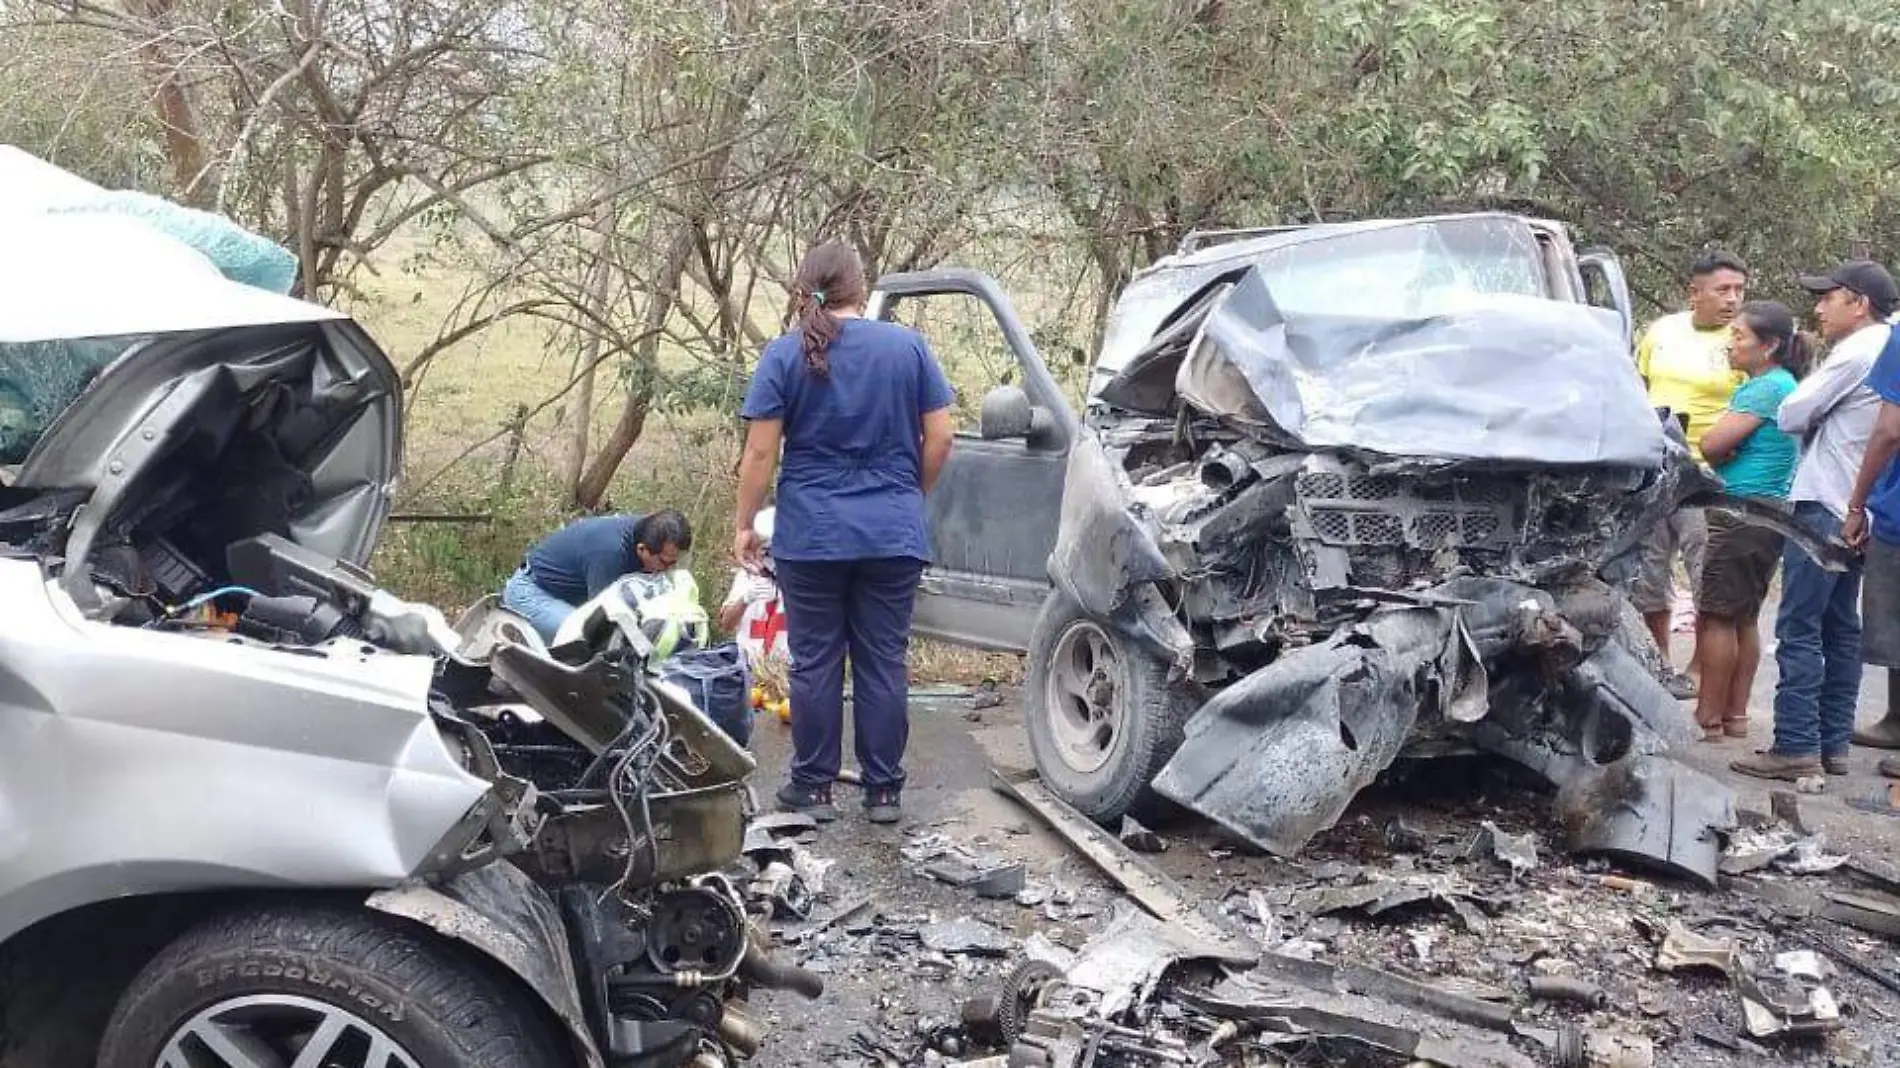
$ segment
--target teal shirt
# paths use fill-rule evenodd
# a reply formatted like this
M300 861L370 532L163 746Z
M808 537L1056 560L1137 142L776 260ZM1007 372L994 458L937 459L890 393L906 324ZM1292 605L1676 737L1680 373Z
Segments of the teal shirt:
M1778 367L1745 382L1736 389L1729 402L1729 410L1758 417L1763 421L1742 443L1733 458L1714 468L1731 493L1739 496L1786 499L1790 490L1798 457L1798 444L1794 438L1779 429L1777 415L1782 402L1796 387L1796 379L1787 369Z

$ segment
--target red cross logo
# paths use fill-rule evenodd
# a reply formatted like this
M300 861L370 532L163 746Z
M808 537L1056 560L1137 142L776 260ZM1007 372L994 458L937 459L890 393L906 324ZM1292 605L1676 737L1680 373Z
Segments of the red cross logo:
M784 618L779 611L778 599L774 598L766 604L764 614L749 624L748 637L761 643L762 648L767 654L771 651L779 634L784 631Z

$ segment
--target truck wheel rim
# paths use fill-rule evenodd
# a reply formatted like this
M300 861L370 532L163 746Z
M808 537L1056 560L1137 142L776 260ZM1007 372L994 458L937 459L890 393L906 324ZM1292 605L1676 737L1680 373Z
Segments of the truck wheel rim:
M168 1038L153 1068L420 1068L419 1063L393 1037L362 1017L329 1003L288 994L264 994L225 999L196 1014Z
M1084 775L1098 771L1108 762L1121 732L1123 715L1119 692L1119 666L1112 643L1104 631L1094 623L1085 621L1073 624L1060 636L1053 653L1044 697L1056 750L1063 764Z

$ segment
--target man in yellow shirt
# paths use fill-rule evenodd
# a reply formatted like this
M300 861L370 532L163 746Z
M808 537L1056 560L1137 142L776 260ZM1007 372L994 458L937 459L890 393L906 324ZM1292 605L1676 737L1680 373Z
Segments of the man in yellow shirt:
M1748 272L1741 260L1720 251L1707 251L1692 264L1687 309L1655 320L1637 342L1636 362L1653 404L1687 421L1686 436L1693 455L1702 462L1698 441L1726 410L1733 392L1746 377L1728 366L1729 325L1745 299ZM1631 596L1667 659L1676 557L1682 558L1692 592L1697 587L1707 541L1707 528L1702 509L1682 509L1650 533L1643 546L1643 563ZM1667 684L1674 695L1685 700L1696 695L1696 685L1690 677L1671 668ZM1698 668L1699 652L1689 665L1692 673Z

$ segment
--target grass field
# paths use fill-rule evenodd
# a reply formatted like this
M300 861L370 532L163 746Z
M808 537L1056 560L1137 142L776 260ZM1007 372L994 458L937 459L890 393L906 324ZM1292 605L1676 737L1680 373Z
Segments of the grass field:
M441 353L418 378L405 399L405 465L398 511L481 516L480 523L391 523L374 562L380 578L398 591L455 613L501 584L529 543L572 516L563 506L562 477L576 419L588 419L597 442L617 416L627 394L615 361L604 364L590 411L576 411L572 394L529 419L518 435L510 430L522 406L537 407L574 376L578 341L535 319L507 320ZM732 575L728 541L741 428L735 395L728 403L668 406L653 413L607 494L610 505L622 508L678 507L693 522L697 541L688 562L711 609L723 595ZM470 281L469 268L437 262L415 246L397 246L378 258L376 273L362 272L349 307L401 368L438 336ZM1054 370L1079 397L1083 369L1072 356L1083 347L1072 278L1049 278L1050 255L1027 244L1004 239L952 262L988 270L1004 282ZM959 425L974 429L978 401L991 386L1014 379L1015 362L990 314L972 299L947 298L900 307L899 318L925 332L959 391ZM1010 680L1019 672L1018 660L919 642L913 658L917 678L932 681ZM662 374L686 374L700 359L677 344L661 349ZM780 293L757 300L757 322L776 333Z

